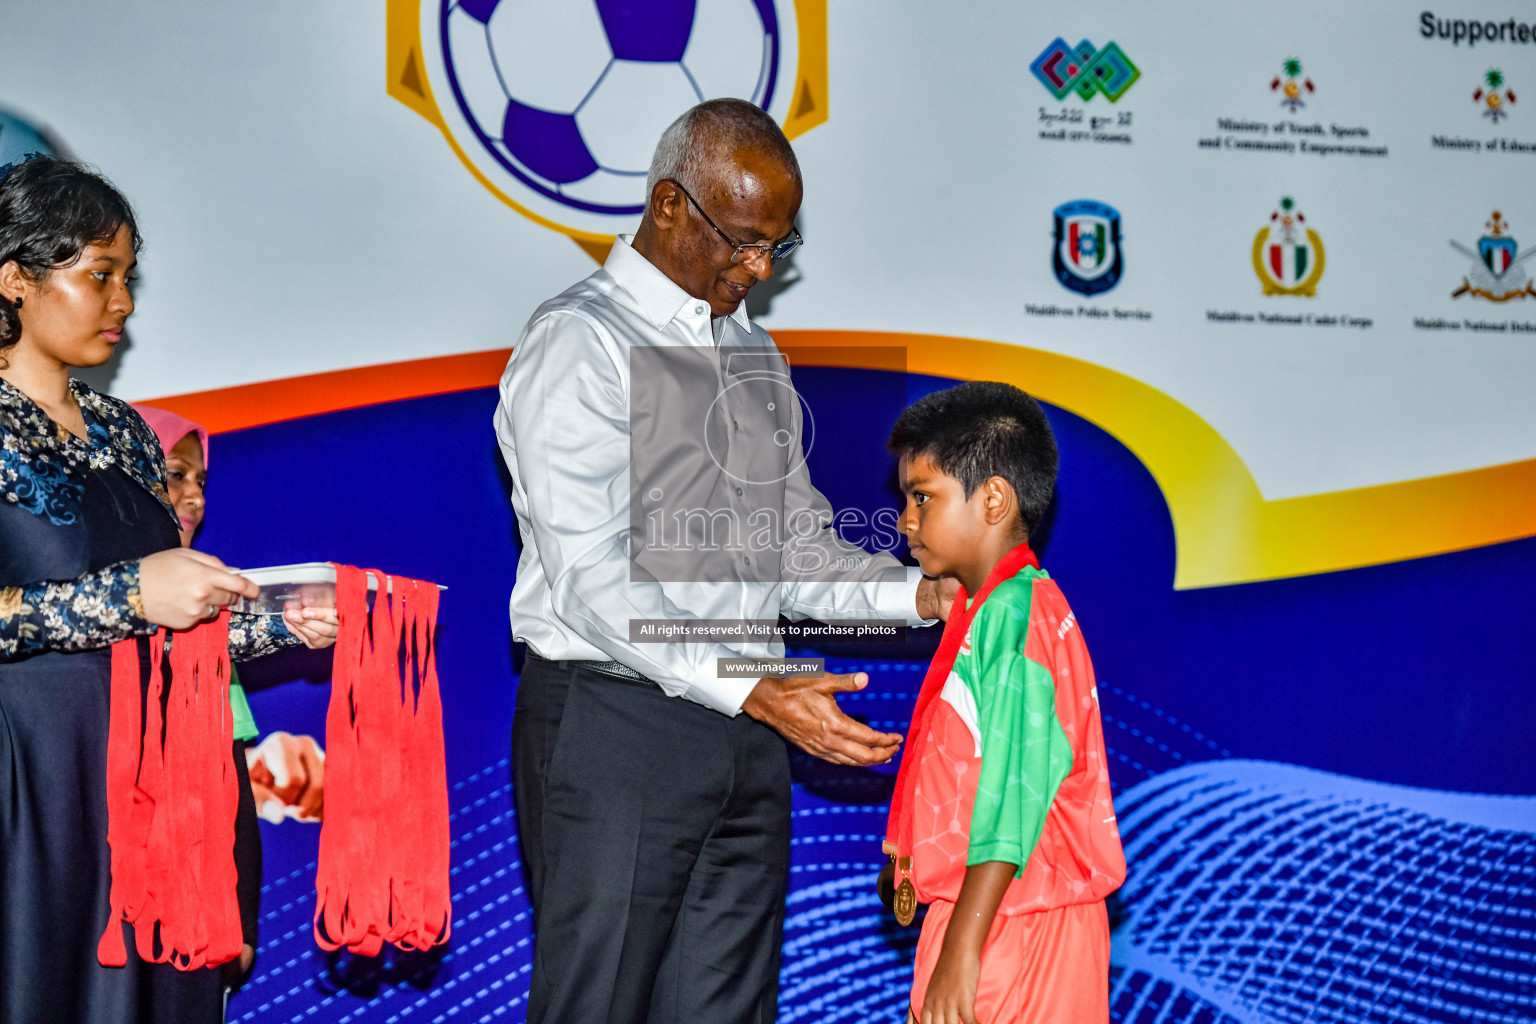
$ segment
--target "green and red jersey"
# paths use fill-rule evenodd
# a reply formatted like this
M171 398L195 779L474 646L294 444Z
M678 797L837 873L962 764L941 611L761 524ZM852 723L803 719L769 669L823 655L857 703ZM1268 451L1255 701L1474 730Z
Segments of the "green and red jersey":
M1093 669L1075 617L1056 583L1038 565L1026 545L1001 561L973 601L960 594L917 704L886 837L897 849L899 877L909 877L921 902L957 901L968 865L996 861L1020 865L998 911L1002 915L1018 915L1101 900L1124 881L1125 864L1113 807Z

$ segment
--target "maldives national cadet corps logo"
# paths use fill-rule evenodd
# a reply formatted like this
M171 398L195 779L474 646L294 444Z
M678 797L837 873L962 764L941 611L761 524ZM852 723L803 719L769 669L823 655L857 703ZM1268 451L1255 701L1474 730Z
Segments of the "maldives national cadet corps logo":
M1085 39L1074 48L1059 37L1046 47L1030 66L1035 76L1058 101L1075 92L1085 103L1100 93L1111 103L1116 102L1142 75L1137 67L1115 42L1110 41L1101 50Z
M1123 262L1119 211L1105 204L1091 200L1076 200L1057 207L1054 212L1053 268L1059 282L1068 289L1090 296L1108 291L1116 286L1123 274Z
M662 130L686 109L707 98L734 97L750 100L774 116L792 138L826 119L825 0L447 0L389 0L390 93L438 125L462 161L481 183L518 211L597 250L605 248L615 233L635 229L647 198L644 187L651 156Z
M1523 264L1536 253L1536 247L1519 252L1515 239L1507 233L1508 224L1496 209L1486 225L1490 233L1479 239L1476 251L1452 239L1451 246L1472 260L1472 264L1461 286L1452 293L1453 298L1466 294L1496 302L1503 302L1519 298L1536 297L1536 290Z
M1325 251L1319 234L1305 224L1305 218L1290 197L1284 197L1271 216L1269 224L1261 228L1255 237L1252 250L1253 265L1266 295L1295 295L1313 297L1325 267Z
M1484 75L1483 84L1476 89L1472 95L1473 101L1484 107L1483 116L1487 117L1497 125L1501 118L1509 116L1508 107L1516 103L1516 97L1512 89L1508 87L1502 71L1490 68Z

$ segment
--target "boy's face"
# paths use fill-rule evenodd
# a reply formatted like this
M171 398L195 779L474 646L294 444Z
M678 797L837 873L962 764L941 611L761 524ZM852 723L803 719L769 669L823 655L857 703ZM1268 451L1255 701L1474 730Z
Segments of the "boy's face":
M978 554L989 531L985 487L980 487L968 499L961 481L940 470L929 456L917 455L900 461L899 476L906 503L899 525L924 573L931 576L952 575L963 577Z

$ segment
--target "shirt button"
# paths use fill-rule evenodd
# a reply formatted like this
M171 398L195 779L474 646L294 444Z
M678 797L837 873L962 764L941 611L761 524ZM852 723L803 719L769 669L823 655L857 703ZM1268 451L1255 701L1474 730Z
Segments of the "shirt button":
M706 308L703 304L695 306L694 311L696 315L702 315L706 312Z
M741 487L736 487L735 490L736 493L739 497L745 493Z
M743 563L749 565L750 563L750 558L747 556L743 556Z

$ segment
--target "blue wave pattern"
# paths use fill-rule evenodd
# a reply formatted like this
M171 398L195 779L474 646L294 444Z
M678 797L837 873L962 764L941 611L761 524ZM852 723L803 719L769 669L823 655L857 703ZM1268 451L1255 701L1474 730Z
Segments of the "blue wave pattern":
M532 951L531 914L522 886L507 761L502 759L453 785L450 790L451 868L454 903L454 933L445 950L404 954L389 947L379 958L355 957L344 952L328 954L316 947L313 932L315 862L263 885L262 939L255 978L230 1001L230 1022L328 1022L354 1024L362 1022L523 1021Z
M1284 765L1232 760L1227 749L1133 694L1101 681L1100 700L1131 874L1111 904L1116 930L1111 976L1113 1020L1127 1024L1273 1024L1296 1021L1522 1021L1536 1018L1536 799L1468 796L1379 785ZM451 1022L524 1020L532 955L531 918L522 883L507 765L503 759L451 787L455 934L446 950L430 955L389 953L376 960L319 952L311 936L313 863L264 886L263 942L257 978L230 1004L232 1022ZM860 773L796 756L792 856L779 1015L780 1022L900 1022L905 1014L918 927L900 928L878 903L873 890L894 767ZM904 733L925 666L915 663L827 660L830 671L871 673L869 689L842 697L846 710L877 728Z
M1116 800L1131 873L1117 900L1112 1004L1115 1020L1145 1024L1181 1021L1289 1022L1450 1021L1514 1022L1536 1020L1536 798L1479 796L1388 786L1282 764L1224 759L1175 769L1135 786Z

